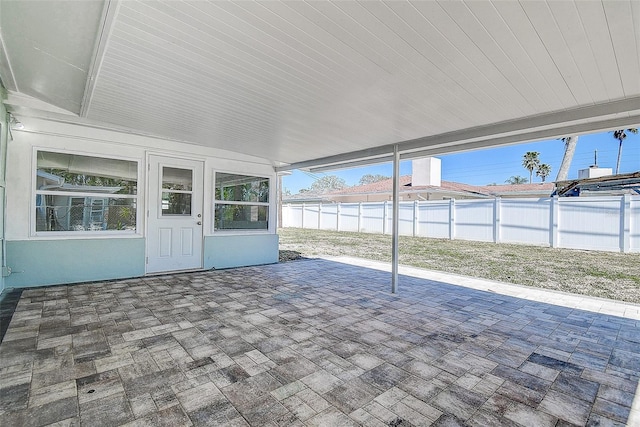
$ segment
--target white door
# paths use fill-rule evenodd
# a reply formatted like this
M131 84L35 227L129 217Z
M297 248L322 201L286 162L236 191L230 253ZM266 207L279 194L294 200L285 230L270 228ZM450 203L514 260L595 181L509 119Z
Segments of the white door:
M202 224L203 194L203 162L151 155L149 159L149 197L147 251L147 273L197 269L202 268L203 229Z

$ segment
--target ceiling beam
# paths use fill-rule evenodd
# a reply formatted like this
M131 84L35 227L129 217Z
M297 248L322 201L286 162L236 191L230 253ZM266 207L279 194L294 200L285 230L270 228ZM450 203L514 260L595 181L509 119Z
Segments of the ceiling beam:
M448 147L444 152L440 150L438 154L464 150L453 148L476 142L468 150L498 145L511 144L560 137L577 133L583 134L637 124L638 115L597 120L604 117L640 111L640 95L609 102L512 120L404 141L397 143L402 154L412 151L430 151L437 148ZM372 159L372 163L381 163L381 158L391 154L395 144L388 144L383 146L294 163L275 168L279 171L341 165L347 164L352 161L360 161L364 159ZM570 124L581 120L584 123Z
M462 143L451 143L436 145L423 150L401 153L400 160L405 160L482 149L486 148L552 139L570 135L581 135L589 133L600 132L635 126L640 123L640 114L626 117L594 122L574 124L556 128L546 129L492 138L488 138ZM341 169L345 169L376 164L393 162L393 154L379 157L331 164L307 168L312 172L324 172Z
M0 76L3 84L6 89L17 91L19 90L8 53L6 47L3 36L0 30L0 64L5 64L6 68L6 73Z
M96 83L100 70L113 26L117 14L120 6L120 0L106 0L104 6L101 18L93 54L88 72L83 98L81 104L79 116L87 118Z

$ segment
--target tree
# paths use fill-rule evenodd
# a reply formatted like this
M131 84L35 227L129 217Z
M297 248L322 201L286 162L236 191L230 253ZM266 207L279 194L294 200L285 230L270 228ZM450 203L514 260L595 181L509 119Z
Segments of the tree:
M540 153L531 151L526 153L523 157L522 166L529 171L530 176L529 178L529 182L532 182L533 171L537 169L540 164L539 157Z
M307 193L321 194L333 191L342 189L347 187L345 180L334 175L329 175L318 179L314 182L309 189L301 189L300 193Z
M518 176L511 176L510 178L505 181L505 183L506 183L514 185L519 184L525 184L529 182L526 177Z
M548 164L540 164L536 172L536 176L540 177L542 180L542 182L545 182L546 178L551 172L551 166Z
M637 128L629 128L625 130L626 129L617 130L613 131L613 137L619 141L619 144L615 174L619 174L619 170L621 161L621 157L624 138L625 140L627 136L626 132L629 132L635 134L639 133Z
M565 144L565 149L563 157L556 179L556 181L562 181L567 180L568 176L569 169L576 149L578 138L577 134L572 136L561 138L561 139Z
M360 178L359 185L365 185L385 180L390 179L390 177L378 174L374 175L370 174L365 174Z

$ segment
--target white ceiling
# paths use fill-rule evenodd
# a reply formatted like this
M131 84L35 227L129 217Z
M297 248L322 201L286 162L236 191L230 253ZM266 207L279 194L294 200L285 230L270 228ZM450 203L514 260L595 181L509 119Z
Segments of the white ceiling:
M79 116L65 120L82 121L265 157L278 165L308 166L388 153L391 146L399 142L402 150L421 150L426 154L559 136L569 132L589 132L640 123L640 1L467 1L314 2L96 1L0 1L0 76L10 93L8 105L20 114L41 116L31 99L35 98Z

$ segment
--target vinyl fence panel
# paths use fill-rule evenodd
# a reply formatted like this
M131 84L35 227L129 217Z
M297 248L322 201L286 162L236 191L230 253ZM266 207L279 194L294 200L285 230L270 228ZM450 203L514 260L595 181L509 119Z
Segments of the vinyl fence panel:
M420 236L432 238L449 238L450 222L450 201L435 201L433 202L429 202L419 203L418 208L418 221L417 234Z
M363 203L361 210L361 220L360 231L370 233L383 233L385 213L385 203Z
M499 204L500 208L500 242L509 243L524 243L538 245L548 245L550 242L550 211L551 199L501 199Z
M629 217L629 252L640 252L640 197L636 198L630 198Z
M558 232L559 246L566 248L616 251L620 250L621 212L621 198L577 198L559 198L559 219Z
M344 203L340 204L339 231L346 231L355 232L359 231L359 203Z
M320 229L327 230L336 230L337 228L338 204L323 204L321 209L320 220Z
M398 231L399 235L413 236L414 227L414 202L401 202L399 205L399 227ZM389 224L388 230L391 230L391 224Z
M464 200L460 201L456 200L454 217L455 225L455 239L482 241L493 241L494 217L494 200Z
M626 196L523 199L441 200L437 201L401 202L399 208L399 234L436 238L453 238L467 240L518 243L568 248L631 252L640 252L640 196ZM345 231L377 233L390 233L392 228L392 203L376 202L372 203L314 204L293 204L283 206L283 226Z
M289 205L287 206L283 206L283 227L289 227L302 228L303 226L302 220L303 206L301 205Z
M311 229L318 229L319 221L319 214L320 204L305 204L303 210L303 227Z

